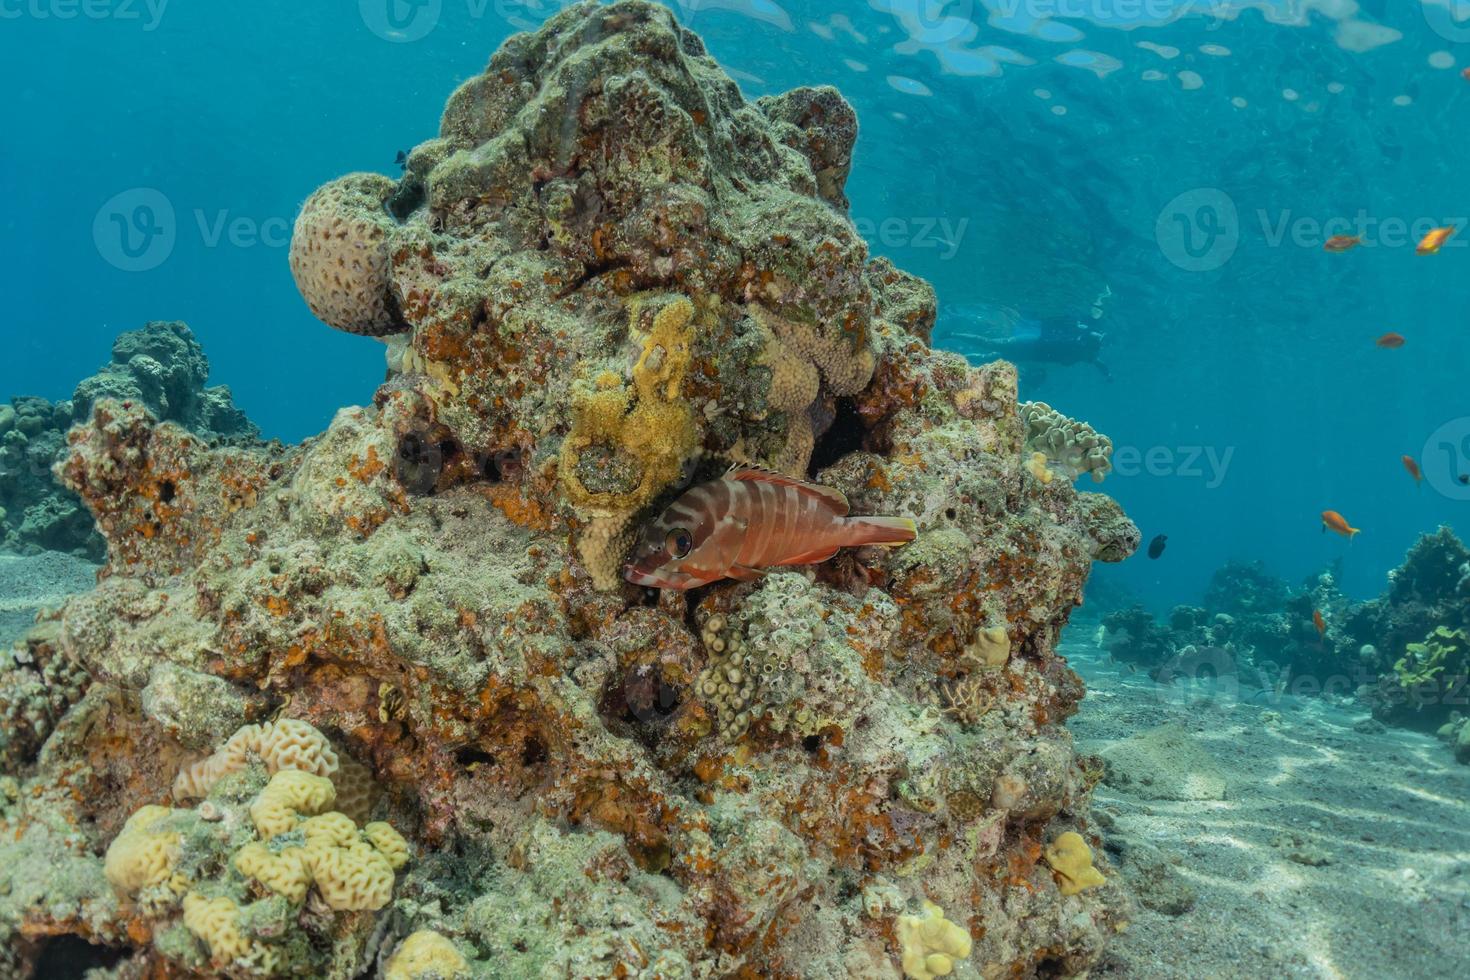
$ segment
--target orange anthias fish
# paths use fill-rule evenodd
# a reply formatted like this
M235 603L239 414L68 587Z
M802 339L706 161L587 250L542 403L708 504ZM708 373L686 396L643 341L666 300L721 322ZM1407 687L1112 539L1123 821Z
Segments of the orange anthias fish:
M1360 532L1360 529L1351 527L1343 516L1337 512L1330 510L1322 512L1322 522L1324 531L1331 530L1350 539Z
M1345 252L1362 244L1363 240L1362 236L1334 235L1327 239L1324 245L1324 250L1328 252L1337 253Z
M1415 481L1416 485L1421 484L1422 480L1422 472L1420 466L1414 458L1408 455L1403 455L1401 459L1404 466L1407 471Z
M633 584L664 589L686 590L724 579L751 580L761 577L769 567L815 564L831 559L840 548L863 545L898 545L914 540L917 528L911 519L891 517L848 517L848 500L837 490L756 468L736 468L720 478L689 489L646 527L641 541L623 575Z
M1326 625L1322 612L1319 610L1314 610L1313 615L1313 623L1319 635L1319 639L1325 637Z
M1379 337L1375 342L1377 347L1388 349L1397 349L1403 347L1406 342L1406 338L1401 334L1394 332L1389 332Z
M1454 235L1457 229L1453 226L1448 226L1434 229L1427 233L1417 246L1416 251L1418 255L1427 255L1437 253L1449 238Z

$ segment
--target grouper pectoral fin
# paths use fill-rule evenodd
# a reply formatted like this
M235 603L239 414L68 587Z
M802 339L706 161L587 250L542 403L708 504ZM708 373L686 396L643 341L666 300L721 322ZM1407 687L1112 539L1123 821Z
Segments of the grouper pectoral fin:
M765 577L768 573L764 570L737 564L733 564L726 573L726 577L739 581L755 581Z

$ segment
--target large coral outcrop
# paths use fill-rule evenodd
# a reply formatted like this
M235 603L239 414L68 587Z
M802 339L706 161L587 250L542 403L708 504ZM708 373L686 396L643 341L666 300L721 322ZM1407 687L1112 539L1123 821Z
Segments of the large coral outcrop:
M94 403L102 399L120 400L145 409L155 419L173 422L209 442L257 443L260 432L235 405L228 386L205 386L211 370L205 354L189 328L181 322L156 321L138 330L122 332L113 343L111 360L96 373L78 383L71 399L53 403L35 396L19 397L0 407L0 548L26 553L41 550L64 551L100 560L104 544L93 528L93 517L75 496L53 478L53 465L65 454L67 430L76 422L89 421Z
M852 112L830 88L750 103L662 5L578 3L510 42L448 101L439 137L413 150L402 179L342 204L342 238L321 237L315 261L362 274L335 294L334 325L373 334L396 307L394 373L369 407L343 409L324 434L286 452L208 445L135 405L99 400L61 467L107 535L109 562L99 586L59 612L26 684L58 688L3 760L18 790L0 814L0 861L53 862L78 901L61 907L36 886L0 891L0 926L17 967L35 963L52 935L75 934L127 950L139 969L278 974L306 963L384 963L392 975L846 978L914 975L1049 976L1085 973L1128 910L1087 813L1092 781L1063 726L1083 688L1055 647L1095 560L1121 560L1138 546L1138 531L1110 499L1028 471L1014 369L931 350L934 291L868 253L845 213L842 185L856 129ZM818 567L661 595L617 578L624 536L686 486L740 462L770 465L841 489L857 512L911 516L919 537L898 550L856 549ZM381 788L377 810L421 855L368 901L335 906L317 845L395 850L369 822L355 837L323 807L344 808L345 783ZM200 823L222 812L234 860L221 888L174 889ZM148 909L109 886L100 855L121 836L147 882L174 860ZM1106 884L1072 890L1043 857L1061 841L1070 854L1090 847ZM203 803L125 826L126 817L174 792ZM201 702L246 725L235 739ZM335 954L321 942L345 915Z

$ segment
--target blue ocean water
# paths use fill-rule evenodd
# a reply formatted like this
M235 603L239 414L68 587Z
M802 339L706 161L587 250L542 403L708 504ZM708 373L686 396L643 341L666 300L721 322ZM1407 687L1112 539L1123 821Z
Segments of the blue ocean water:
M674 5L752 97L819 82L839 86L863 121L850 191L854 216L875 252L934 282L946 307L981 307L1007 316L1081 318L1103 333L1109 380L1091 364L1028 367L1023 393L1092 423L1117 443L1117 470L1105 483L1149 536L1169 534L1167 554L1098 572L1160 607L1197 598L1212 571L1230 557L1258 559L1293 581L1339 559L1346 591L1371 596L1419 533L1462 521L1470 491L1454 477L1470 467L1466 294L1470 237L1457 236L1436 256L1416 257L1414 243L1429 226L1470 223L1463 173L1470 100L1470 5L1451 0L1381 3L1104 0L677 0ZM339 406L367 401L382 375L382 347L323 327L297 297L285 259L290 225L303 198L327 179L354 169L395 173L394 154L430 137L445 97L506 38L560 9L552 0L367 0L322 4L122 0L0 0L0 79L8 96L0 181L11 193L0 227L6 298L0 392L60 398L104 360L113 335L155 318L188 320L243 409L270 435L294 441L321 430ZM1364 530L1354 542L1320 532L1319 513L1332 508ZM1340 255L1321 248L1331 232L1363 233L1364 246ZM1399 459L1419 457L1427 479L1417 490ZM1387 330L1408 338L1400 351L1374 347Z

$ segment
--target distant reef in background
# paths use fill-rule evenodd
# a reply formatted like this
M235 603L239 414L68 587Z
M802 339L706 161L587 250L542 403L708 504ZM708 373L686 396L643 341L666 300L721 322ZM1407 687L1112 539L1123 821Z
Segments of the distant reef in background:
M1272 688L1282 693L1356 695L1379 722L1436 733L1451 745L1460 761L1470 763L1470 689L1470 551L1447 526L1417 540L1379 597L1359 603L1342 594L1332 569L1313 576L1296 589L1270 573L1262 562L1231 562L1216 571L1199 606L1179 605L1161 623L1140 604L1119 608L1103 616L1096 641L1116 659L1145 669L1166 684L1204 675L1237 676L1245 684Z
M16 396L0 406L0 549L26 555L52 550L98 562L105 556L105 544L95 528L93 518L73 492L62 487L53 476L52 467L65 452L67 430L76 422L89 420L94 402L106 398L141 404L158 420L175 422L212 444L247 444L260 442L260 432L235 405L228 386L205 387L210 371L208 359L187 324L157 320L140 329L121 333L113 343L110 362L77 385L71 399L53 402L38 396Z

